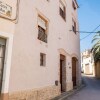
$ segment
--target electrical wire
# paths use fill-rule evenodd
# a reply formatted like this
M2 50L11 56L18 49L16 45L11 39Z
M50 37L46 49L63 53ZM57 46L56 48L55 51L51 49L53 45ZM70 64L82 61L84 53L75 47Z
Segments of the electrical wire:
M89 34L81 39L80 38L81 41L88 37L89 36L93 33L95 33L95 32L100 26L100 25L98 26L91 32L89 33L91 34ZM97 33L97 32L96 31L96 33Z
M81 33L100 33L100 31L98 32L94 32L82 31L76 31L74 32ZM70 31L72 31L71 29Z
M83 33L100 33L100 32L93 32L81 31L76 31L74 32Z

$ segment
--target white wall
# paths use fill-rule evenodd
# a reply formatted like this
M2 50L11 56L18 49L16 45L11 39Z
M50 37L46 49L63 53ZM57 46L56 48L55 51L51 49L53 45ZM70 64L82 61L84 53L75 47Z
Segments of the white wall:
M5 16L0 16L0 37L7 39L6 40L6 46L5 57L4 66L3 73L2 88L2 93L8 93L9 89L9 83L10 71L11 63L12 51L13 41L13 37L15 30L15 23L11 21L4 18L1 18ZM15 8L16 4L15 0L0 0L1 1L6 4L12 7L13 10L12 11L11 19L14 19L16 15L16 11L15 13L16 7Z
M74 12L72 8L71 0L66 0L66 22L63 20L59 14L59 0L50 0L50 2L49 2L42 0L21 0L20 2L19 21L17 25L16 23L16 27L14 37L13 53L12 58L12 62L10 78L10 85L9 90L10 92L23 90L30 89L39 88L47 86L55 85L55 81L58 80L59 80L59 54L58 49L62 48L63 49L68 53L68 59L67 63L70 62L70 67L71 65L71 56L72 54L75 55L80 59L79 41L79 33L75 34L75 33L68 31L72 29L72 15L77 22L77 18L76 11ZM42 13L43 16L47 19L49 23L48 42L47 44L39 41L37 38L38 36L37 19L38 13ZM41 67L40 64L40 54L41 52L46 54L46 67ZM72 81L71 76L71 69L67 68L67 80L71 82Z
M92 54L88 54L90 53L88 51L84 51L86 52L81 53L81 66L83 66L84 73L86 73L86 68L85 67L88 63L89 66L90 74L93 74L94 69L93 68L93 63ZM82 59L83 56L83 61ZM88 56L88 57L87 58L87 56Z

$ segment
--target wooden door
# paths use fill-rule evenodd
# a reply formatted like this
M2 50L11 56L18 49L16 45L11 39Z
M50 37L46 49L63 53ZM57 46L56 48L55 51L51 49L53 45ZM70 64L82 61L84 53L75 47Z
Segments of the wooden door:
M66 90L66 73L65 60L65 56L64 55L60 55L60 80L61 88L61 92L65 92Z
M61 87L61 91L63 91L62 86L62 64L63 60L60 60L60 81Z
M91 74L90 69L90 68L89 64L86 64L85 67L85 74Z
M72 77L73 85L75 88L76 84L76 59L74 58L72 58Z

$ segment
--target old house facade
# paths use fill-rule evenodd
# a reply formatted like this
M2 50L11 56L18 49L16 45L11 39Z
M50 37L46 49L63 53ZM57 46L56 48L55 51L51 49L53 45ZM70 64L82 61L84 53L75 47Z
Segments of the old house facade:
M82 69L84 73L85 74L89 74L87 75L91 74L89 75L95 75L95 71L94 64L93 56L91 50L85 50L85 51L81 53L81 63Z
M77 11L78 5L76 0L20 0L8 0L0 0L0 6L5 12L5 13L1 11L0 14L0 64L1 66L0 71L0 92L1 100L46 100L54 97L58 95L63 92L71 90L76 86L80 85L81 81L80 64L80 44L79 33L76 32L76 30L79 30L78 23Z

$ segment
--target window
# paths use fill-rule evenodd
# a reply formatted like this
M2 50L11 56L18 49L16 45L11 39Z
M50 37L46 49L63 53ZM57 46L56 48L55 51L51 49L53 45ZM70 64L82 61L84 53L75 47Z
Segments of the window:
M47 21L42 18L43 17L38 16L38 39L46 43L47 43Z
M76 10L76 6L74 1L72 0L72 6L74 10Z
M72 18L72 29L75 34L76 34L76 23Z
M66 9L65 5L61 2L60 1L59 12L61 17L65 20L66 20Z
M42 53L40 53L40 66L46 66L46 54Z

